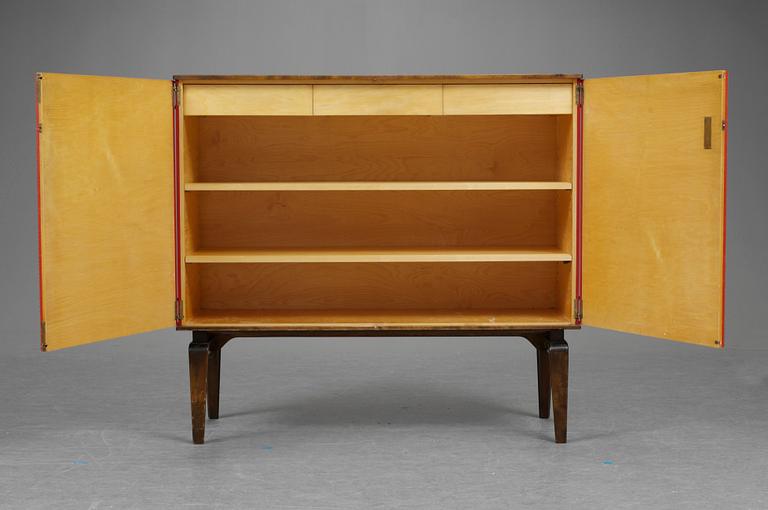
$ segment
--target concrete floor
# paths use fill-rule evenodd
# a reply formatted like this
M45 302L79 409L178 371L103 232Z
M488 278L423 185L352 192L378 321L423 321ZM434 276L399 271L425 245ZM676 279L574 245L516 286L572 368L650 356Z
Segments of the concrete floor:
M223 350L221 420L208 423L206 446L191 445L186 354L189 333L164 332L47 354L33 352L34 337L19 334L0 361L0 508L78 509L133 508L385 509L608 508L765 509L768 499L768 350L715 350L586 329L565 335L571 346L571 384L569 444L553 444L552 422L537 418L534 348L521 339L291 339L234 340Z

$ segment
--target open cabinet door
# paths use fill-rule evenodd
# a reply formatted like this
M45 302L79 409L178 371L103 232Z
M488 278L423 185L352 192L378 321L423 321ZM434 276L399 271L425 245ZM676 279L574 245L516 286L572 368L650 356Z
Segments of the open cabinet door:
M715 347L723 346L726 140L726 107L727 75L724 70L692 73L608 78L585 80L584 101L583 276L583 324Z
M172 88L171 81L50 74L38 74L38 161L40 248L41 350L52 350L174 326L174 186Z

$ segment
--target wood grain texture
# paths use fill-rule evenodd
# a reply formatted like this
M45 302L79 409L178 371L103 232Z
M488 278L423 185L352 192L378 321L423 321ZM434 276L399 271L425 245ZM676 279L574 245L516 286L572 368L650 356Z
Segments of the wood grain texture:
M185 85L183 89L183 110L185 116L217 115L312 115L313 94L311 85L244 85L229 84L225 85Z
M336 79L242 77L226 83L308 84L313 86L313 116L189 116L197 147L189 152L195 174L186 174L185 193L191 242L187 243L185 271L187 280L185 328L250 328L273 331L346 330L491 330L573 326L571 254L572 222L573 78L519 77L436 80L422 77L378 81L345 77ZM483 83L490 87L470 93L496 92L500 106L472 115L443 116L443 83ZM500 115L531 111L553 102L530 88L495 88L494 83L561 83L569 105L557 115ZM225 83L229 76L199 83Z
M479 191L339 192L219 192L187 193L188 199L194 199L197 215L194 231L197 248L202 250L367 247L385 248L428 247L474 248L487 246L524 247L556 247L558 229L556 209L557 194L571 192L564 191Z
M365 336L365 332L420 332L432 330L443 331L447 334L453 334L467 329L474 335L494 331L512 331L520 329L540 329L552 327L575 328L572 319L557 310L489 310L437 310L419 311L397 310L320 310L298 311L259 311L234 309L224 311L208 310L196 313L185 321L183 329L231 330L236 329L272 331L276 332L297 331L310 331L314 337L318 332L326 331L333 333L354 331L356 335Z
M183 190L183 183L196 180L199 145L198 140L198 124L194 121L195 117L184 117L184 101L182 100L178 106L178 122L179 190ZM193 225L196 221L197 214L194 202L187 203L188 199L185 193L180 192L178 196L179 218L179 243L180 249L179 262L183 260L183 254L195 249L196 240L192 231ZM179 279L181 306L181 316L186 315L189 304L186 290L187 286L186 281L187 275L182 264L180 264ZM177 84L182 98L184 93L184 84Z
M442 85L313 85L313 115L442 115Z
M584 278L584 324L710 346L721 346L724 199L723 130L712 130L712 150L703 149L703 117L712 116L714 126L721 126L724 108L722 71L610 78L586 80L585 105Z
M185 84L230 84L234 83L249 84L268 84L272 83L289 84L415 84L472 83L476 84L503 83L572 83L576 80L582 78L582 74L487 74L483 75L177 75L173 78Z
M199 127L197 173L198 182L233 182L444 181L570 181L570 177L561 179L558 161L558 136L558 116L467 116L445 117L414 116L299 117L194 117Z
M216 183L206 182L202 183L198 182L189 183L185 185L185 191L431 191L492 190L566 190L572 188L572 184L568 182L484 181L432 181L428 182L406 181L360 181L356 182L256 182L226 182Z
M312 264L190 264L186 270L197 272L199 280L199 306L201 310L410 310L452 309L456 311L482 309L556 309L556 285L558 262L526 262L522 263L397 263L375 264L364 263Z
M173 185L171 86L169 81L47 74L42 74L40 157L41 161L42 297L47 349L51 350L174 326Z
M514 115L571 114L573 110L573 101L572 86L568 84L514 84L510 85L444 85L443 111L444 115Z
M362 262L372 263L385 262L520 262L543 261L571 261L571 255L556 248L521 248L487 247L454 249L446 248L399 248L382 249L378 248L330 249L242 250L206 250L188 253L186 257L186 263L325 263Z

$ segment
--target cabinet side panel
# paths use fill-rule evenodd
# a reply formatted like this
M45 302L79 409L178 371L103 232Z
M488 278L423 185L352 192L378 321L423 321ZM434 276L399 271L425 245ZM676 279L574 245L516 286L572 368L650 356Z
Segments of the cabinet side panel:
M40 198L42 289L46 349L51 350L173 326L174 264L173 144L171 86L170 81L46 74L40 80Z
M725 75L723 71L597 79L585 81L584 198L584 323L598 327L716 347L722 346L722 322L724 221Z

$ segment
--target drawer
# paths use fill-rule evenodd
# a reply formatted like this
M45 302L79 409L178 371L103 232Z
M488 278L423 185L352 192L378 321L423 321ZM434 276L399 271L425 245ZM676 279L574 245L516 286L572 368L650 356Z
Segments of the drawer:
M183 110L185 116L222 115L312 115L312 85L188 85L183 88L184 105Z
M314 115L442 115L442 85L314 85Z
M573 89L571 84L510 84L506 85L444 85L444 115L500 115L523 114L571 114L573 110Z

